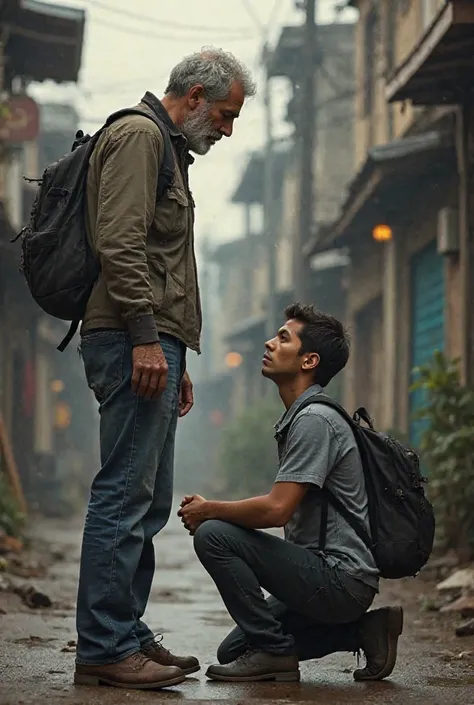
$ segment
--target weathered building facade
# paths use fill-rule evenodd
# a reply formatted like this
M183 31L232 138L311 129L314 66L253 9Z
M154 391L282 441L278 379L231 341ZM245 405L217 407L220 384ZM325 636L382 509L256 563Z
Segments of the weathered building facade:
M408 434L413 442L418 442L418 426L414 418L422 400L419 393L410 392L414 368L430 361L436 349L460 358L466 371L468 354L465 338L469 327L455 311L462 311L464 256L460 236L463 218L460 203L462 183L459 155L458 109L453 99L415 100L407 93L397 95L396 83L414 46L434 33L447 2L399 2L361 0L350 3L360 10L356 29L356 126L355 153L356 173L350 182L346 200L335 222L318 241L315 251L337 246L349 248L351 262L348 275L347 320L353 335L353 353L346 371L345 402L350 409L362 404L368 407L380 427ZM432 82L437 83L441 74L432 72ZM431 44L425 44L426 55Z
M0 411L29 505L51 512L55 503L64 508L82 483L86 484L96 458L94 436L90 431L93 406L75 346L70 346L62 356L55 348L64 335L67 325L46 316L33 301L20 271L20 243L9 242L26 223L35 194L35 188L24 181L23 176L38 178L46 164L62 156L71 147L77 125L70 123L68 129L61 128L63 142L55 140L53 119L42 121L40 108L28 95L28 84L49 79L59 83L77 81L81 63L85 18L84 11L33 0L1 2L0 86L3 98L0 107ZM54 112L57 120L60 110L59 105ZM0 452L0 466L5 460Z

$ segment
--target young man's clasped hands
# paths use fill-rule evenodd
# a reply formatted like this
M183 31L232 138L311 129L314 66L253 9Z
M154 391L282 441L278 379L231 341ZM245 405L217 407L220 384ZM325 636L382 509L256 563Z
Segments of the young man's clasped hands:
M208 512L209 510L207 506L210 504L205 498L199 495L193 495L189 496L185 496L182 500L178 514L184 526L192 537L200 524L207 519L209 519Z

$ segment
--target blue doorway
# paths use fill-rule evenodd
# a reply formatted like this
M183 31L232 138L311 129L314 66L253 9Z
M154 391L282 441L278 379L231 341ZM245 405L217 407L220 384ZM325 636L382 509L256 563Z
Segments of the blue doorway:
M444 258L438 254L435 240L413 257L411 263L411 381L414 381L413 369L430 362L435 351L444 351L445 343L445 299ZM410 441L415 448L419 446L422 434L426 427L426 421L413 419L413 415L424 405L424 391L418 390L410 394Z

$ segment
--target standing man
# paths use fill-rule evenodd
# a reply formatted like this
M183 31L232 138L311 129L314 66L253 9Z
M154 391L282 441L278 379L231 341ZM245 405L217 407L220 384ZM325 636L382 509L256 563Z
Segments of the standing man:
M317 394L345 367L349 356L349 342L341 322L309 306L296 304L287 308L285 324L274 339L267 342L262 374L275 382L286 411L276 425L279 463L275 484L267 495L231 502L208 501L198 496L186 497L179 512L186 527L193 534L196 553L215 583L229 612L237 626L218 648L218 664L209 667L207 674L212 679L232 682L266 680L287 681L300 680L299 660L318 658L337 651L364 651L368 664L354 673L355 680L379 680L390 675L395 665L398 638L402 630L402 608L385 608L367 612L378 590L378 570L371 552L355 531L332 506L321 502L320 491L326 487L354 518L369 529L367 495L361 458L352 429L335 409L316 402L304 406L305 401ZM257 529L285 526L285 540ZM268 591L272 597L265 601L261 588Z
M188 180L188 167L193 161L189 151L204 156L221 137L230 137L246 97L255 94L255 86L247 69L231 54L218 49L209 49L184 58L172 71L163 100L147 92L138 107L157 117L164 129L144 115L127 115L113 122L101 136L90 160L87 185L87 212L91 243L101 263L101 273L93 289L81 331L81 347L87 379L100 405L101 467L93 482L84 531L77 608L78 639L75 684L104 684L129 688L159 688L183 682L185 675L200 670L195 657L176 657L164 648L143 621L155 568L153 538L167 523L172 505L174 440L178 416L183 417L193 406L192 383L186 371L185 349L200 350L201 312L194 249L194 203ZM165 137L171 140L174 162L173 180L164 197L157 200L157 186L165 148Z

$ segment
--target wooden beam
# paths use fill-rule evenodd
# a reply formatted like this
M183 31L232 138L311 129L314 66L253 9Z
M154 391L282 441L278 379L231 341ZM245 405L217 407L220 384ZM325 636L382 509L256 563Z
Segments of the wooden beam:
M361 209L370 198L382 179L382 174L380 170L376 169L363 186L355 195L352 201L336 226L330 239L335 241L335 240L339 239L350 226Z
M453 22L453 8L450 2L443 9L434 25L431 28L422 38L405 62L400 66L392 80L387 83L385 94L388 102L405 99L404 95L398 96L399 92L406 88L407 84L420 69L432 52L449 30Z
M469 295L470 291L470 256L471 252L469 220L469 189L470 185L469 162L469 125L470 111L468 105L463 105L458 108L456 130L457 166L459 181L459 200L458 204L459 210L459 230L461 289L460 296L461 342L461 379L464 384L469 383L470 369L470 343L469 336L471 299Z
M0 450L2 450L7 473L13 493L18 503L19 508L22 513L26 515L27 511L27 506L22 487L21 481L15 461L11 445L2 414L0 412Z

